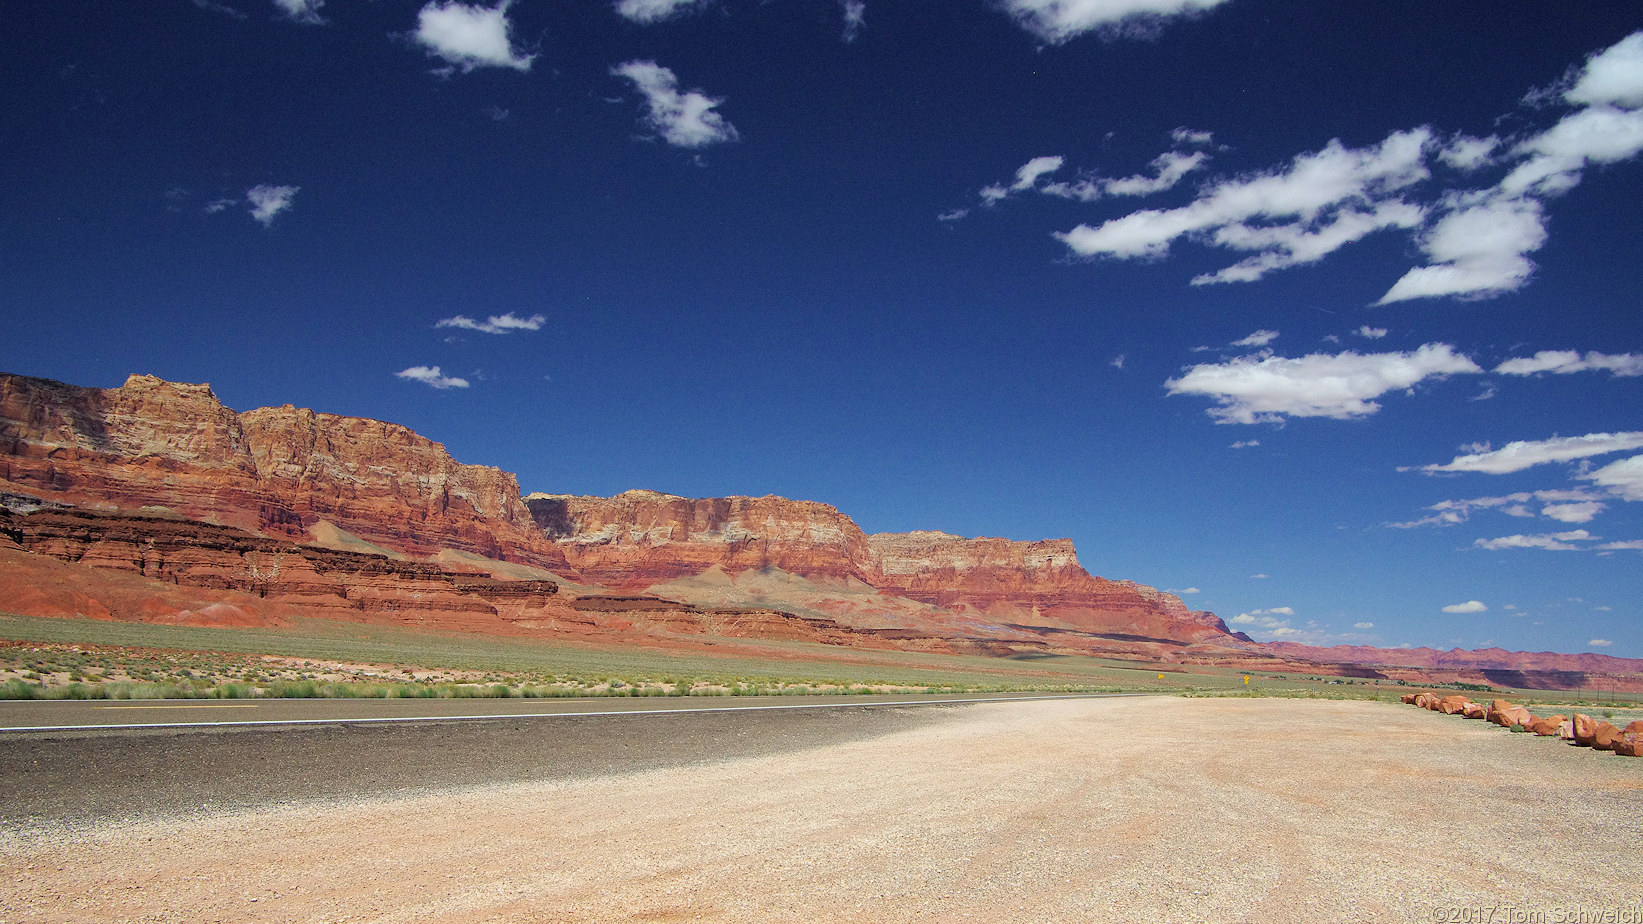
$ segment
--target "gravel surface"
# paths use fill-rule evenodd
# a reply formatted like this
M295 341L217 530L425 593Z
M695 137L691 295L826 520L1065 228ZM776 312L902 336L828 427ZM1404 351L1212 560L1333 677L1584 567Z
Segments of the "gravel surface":
M68 831L0 834L0 921L541 922L556 921L1424 921L1603 920L1573 916L1615 911L1614 920L1643 920L1643 854L1635 842L1643 763L1404 706L1354 702L1155 698L945 706L937 720L854 740L617 775L473 786L440 793L188 817L159 816Z

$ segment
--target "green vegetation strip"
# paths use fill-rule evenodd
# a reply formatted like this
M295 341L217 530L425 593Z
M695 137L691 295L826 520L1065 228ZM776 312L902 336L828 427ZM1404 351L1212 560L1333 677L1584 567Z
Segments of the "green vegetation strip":
M277 629L228 629L0 615L0 664L0 699L118 698L679 696L896 692L919 693L1026 692L1151 692L1193 695L1284 696L1393 700L1416 686L1318 675L1245 672L1230 668L1164 666L1075 655L1036 655L1008 658L854 649L795 642L758 642L753 654L741 640L725 641L726 655L669 652L646 647L641 640L601 648L546 640L445 633L313 619ZM1566 694L1512 690L1474 690L1476 685L1456 684L1482 700L1492 696L1569 706L1595 702L1594 691Z

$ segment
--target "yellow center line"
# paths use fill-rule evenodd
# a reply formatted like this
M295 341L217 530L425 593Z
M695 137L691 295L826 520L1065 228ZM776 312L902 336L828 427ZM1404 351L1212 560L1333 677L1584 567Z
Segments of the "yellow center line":
M211 709L234 708L257 708L259 704L211 704L191 705L145 705L139 706L117 705L99 705L92 708L120 710L156 709Z

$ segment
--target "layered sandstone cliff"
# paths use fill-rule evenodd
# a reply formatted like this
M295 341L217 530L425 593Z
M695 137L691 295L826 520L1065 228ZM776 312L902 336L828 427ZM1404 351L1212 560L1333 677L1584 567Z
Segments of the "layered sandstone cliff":
M543 580L501 580L479 573L453 571L428 563L397 560L383 556L315 547L256 535L236 528L178 519L56 508L30 510L14 501L0 508L0 537L17 550L59 562L133 574L157 583L244 595L231 610L238 624L277 624L293 613L369 622L384 622L444 629L504 629L507 622L546 620L570 611L557 597L557 583ZM134 619L171 617L158 594L133 611L108 615ZM0 577L0 588L14 576Z
M0 375L0 490L106 510L138 511L150 508L261 533L304 539L323 523L408 554L429 555L449 548L550 567L562 563L553 544L544 540L520 498L516 477L495 468L456 463L441 445L396 424L317 413L288 406L237 413L224 407L208 386L173 383L134 374L118 389L86 388L30 377Z
M1090 632L1184 641L1237 641L1214 615L1190 611L1176 597L1142 585L1091 576L1079 563L1070 539L1026 542L995 538L969 539L934 531L866 535L854 521L830 505L778 497L689 499L650 491L629 491L611 498L532 494L525 500L538 524L561 545L570 567L585 580L623 589L683 593L693 589L680 581L712 572L732 580L746 572L773 569L804 579L806 586L790 590L808 608L840 615L865 608L861 599L848 599L840 593L858 584L885 598L896 598L966 617L972 630L985 623L1061 627ZM880 607L872 615L956 626L913 607ZM747 589L745 583L724 585L724 595Z
M960 612L977 612L992 620L1039 626L1063 626L1088 631L1187 641L1232 641L1227 628L1214 614L1190 611L1178 597L1145 585L1093 576L1080 565L1071 539L1030 542L993 538L964 538L940 532L918 531L904 534L876 534L868 537L876 568L876 585L883 591Z
M585 580L615 588L638 590L676 578L695 576L716 567L733 574L749 570L776 568L805 577L862 580L872 573L872 554L861 528L831 505L776 497L737 497L693 499L638 489L609 498L542 494L530 494L525 500L538 526L559 545L570 567Z

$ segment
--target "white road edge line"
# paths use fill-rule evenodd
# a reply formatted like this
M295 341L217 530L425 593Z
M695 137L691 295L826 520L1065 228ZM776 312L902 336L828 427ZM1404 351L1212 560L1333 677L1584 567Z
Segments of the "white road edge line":
M606 710L585 712L552 712L431 716L391 716L346 718L286 719L159 723L117 723L84 725L0 727L0 733L132 729L224 727L333 724L373 724L495 719L566 718L735 712L746 711L814 709L1036 701L1154 695L1146 693L1093 693L963 699L753 705L749 706L700 707L669 709Z

